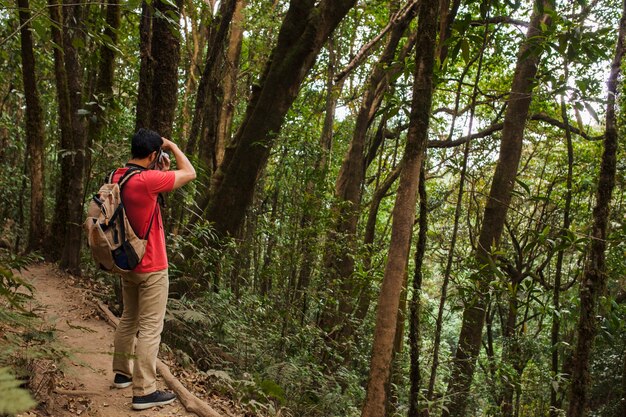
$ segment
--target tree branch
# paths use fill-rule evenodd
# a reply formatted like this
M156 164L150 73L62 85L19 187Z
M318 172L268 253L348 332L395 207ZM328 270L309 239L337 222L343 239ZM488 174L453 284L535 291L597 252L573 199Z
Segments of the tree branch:
M528 27L529 23L525 21L514 19L509 16L495 16L490 18L482 20L473 20L469 23L473 26L480 26L488 24L498 24L503 23L516 25L521 26Z
M452 148L463 144L472 139L483 138L503 129L503 123L497 123L492 125L484 130L465 136L455 140L446 140L442 141L438 140L432 140L428 141L428 148ZM529 120L541 121L562 129L567 128L563 122L553 118L544 113L538 113L531 116ZM570 131L589 141L598 141L603 139L605 135L591 136L577 128L570 126Z
M373 47L381 40L390 29L401 22L410 15L410 10L417 1L418 0L410 0L405 6L392 16L388 24L376 36L363 46L361 48L351 60L335 77L334 82L337 84L347 77L348 74L355 69L368 54Z

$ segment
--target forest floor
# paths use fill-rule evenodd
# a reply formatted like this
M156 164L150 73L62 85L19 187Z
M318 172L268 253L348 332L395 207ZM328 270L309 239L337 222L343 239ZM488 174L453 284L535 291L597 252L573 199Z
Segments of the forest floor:
M114 330L101 316L91 291L78 285L78 279L60 272L53 265L39 264L22 271L21 276L33 285L36 305L31 307L40 312L47 325L55 329L58 344L70 354L58 365L43 360L35 366L33 378L37 381L34 388L31 378L31 389L39 391L36 396L41 403L37 410L21 414L20 417L48 416L60 417L75 416L119 417L183 417L196 415L187 412L179 400L168 406L141 411L131 410L132 388L118 389L112 387L113 373L111 369ZM174 373L187 388L224 416L244 416L230 400L208 393L197 384L198 378L192 371L176 369L169 361L164 360ZM159 389L167 388L160 378L158 382ZM50 373L53 378L46 378Z

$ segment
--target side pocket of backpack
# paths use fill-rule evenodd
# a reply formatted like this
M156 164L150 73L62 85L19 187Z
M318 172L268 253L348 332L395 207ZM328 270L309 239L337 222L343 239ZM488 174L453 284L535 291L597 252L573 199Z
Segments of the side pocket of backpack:
M94 259L104 269L110 271L114 266L114 262L112 253L112 249L105 233L98 222L98 219L94 217L88 217L85 222L85 228L87 231L88 244Z

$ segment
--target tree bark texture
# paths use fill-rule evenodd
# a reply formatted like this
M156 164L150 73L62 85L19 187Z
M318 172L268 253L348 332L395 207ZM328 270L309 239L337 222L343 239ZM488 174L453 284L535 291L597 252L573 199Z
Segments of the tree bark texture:
M149 126L151 118L152 89L153 71L152 42L153 5L143 0L142 5L142 11L139 29L140 35L140 43L139 47L140 53L140 65L135 127L135 131L142 127L144 128Z
M104 39L111 41L108 43L103 43L100 48L100 54L99 67L96 85L96 95L103 95L109 98L113 93L113 82L115 70L115 57L116 53L115 49L118 39L118 33L120 25L121 14L121 10L119 2L115 0L108 0L106 8L106 25L103 31Z
M604 145L593 217L592 233L588 256L580 286L580 313L578 325L578 339L575 347L570 390L570 398L567 417L585 417L588 410L590 381L589 362L594 340L598 330L597 315L599 298L604 294L607 281L605 255L607 243L611 197L615 186L617 148L618 144L618 131L616 117L616 96L618 92L618 82L622 61L626 47L626 1L623 1L616 49L607 85L608 93L605 128Z
M453 0L451 7L450 4L450 0L442 0L440 6L439 29L439 38L437 55L439 59L439 64L443 66L448 54L448 50L449 46L447 41L450 37L452 33L452 28L461 3L461 0Z
M91 111L95 119L91 119L88 128L88 142L87 147L92 148L94 142L98 141L101 135L102 129L106 124L104 118L108 110L112 107L113 85L114 81L116 48L121 17L121 8L118 0L108 0L106 7L106 20L103 32L103 37L107 42L102 43L99 48L99 54L98 71L96 81L95 90L93 94L95 103L91 107ZM91 177L91 156L90 152L87 156L86 166L88 170L87 175L87 182Z
M182 7L182 0L176 0L174 6L169 2L159 0L153 2L155 12L153 16L151 48L151 56L153 60L153 74L151 90L150 122L149 127L165 137L171 137L177 105L178 79L178 65L180 57L180 39L179 31L180 11Z
M343 324L354 308L354 300L358 293L351 277L354 270L354 262L357 228L363 183L365 176L365 145L367 132L380 105L392 78L392 74L388 68L394 60L398 46L417 10L417 5L413 4L409 12L405 14L403 19L398 21L389 34L389 38L379 59L368 78L366 90L358 112L355 126L349 149L344 159L337 178L335 188L335 196L336 202L333 208L333 225L326 240L328 242L324 257L324 272L334 280L328 285L337 289L337 305L331 305L324 311L321 324L332 340L339 343L351 332ZM336 244L340 241L341 245Z
M224 78L227 64L225 50L227 46L229 30L236 6L236 0L227 0L220 3L219 13L214 19L209 31L205 66L200 80L193 120L188 143L187 150L190 154L198 142L198 157L200 163L199 176L202 184L207 185L199 188L196 198L196 203L199 217L208 203L210 190L208 186L211 177L217 166L217 147L219 123L224 96Z
M279 33L277 44L265 69L259 86L253 93L241 125L231 145L226 149L222 165L213 177L211 195L205 216L214 226L220 236L234 235L242 223L246 210L251 203L256 181L268 158L273 144L279 132L285 116L296 97L301 84L314 62L321 48L335 28L352 7L356 0L323 0L316 6L313 0L294 0L290 4Z
M72 126L67 74L65 66L64 52L64 42L63 35L60 29L64 27L64 21L58 0L48 0L48 8L51 21L51 38L56 45L54 49L54 64L56 91L58 106L60 137L58 157L62 174L59 179L56 193L54 214L52 223L49 250L53 260L59 260L67 231L67 223L64 216L68 211L68 198L69 186L71 179L69 175L71 168L72 159L69 151L72 147Z
M465 417L467 401L476 361L481 344L487 297L487 287L490 280L489 266L491 261L491 252L499 246L508 207L510 202L521 155L524 129L532 96L533 87L542 48L543 34L542 27L546 27L552 23L547 9L552 9L552 1L539 0L534 3L535 7L526 37L520 48L505 117L499 156L491 186L490 193L485 209L475 257L479 268L477 275L479 292L464 309L460 336L454 359L447 395L448 402L442 412L442 416Z
M244 28L243 23L243 12L246 2L245 0L236 0L235 8L233 13L226 55L226 60L225 73L223 79L223 99L219 119L215 153L216 166L220 165L224 157L225 148L231 137L236 95L237 91L237 80L239 72L239 65L241 53Z
M391 363L393 345L396 329L401 291L410 247L410 240L415 214L415 207L420 171L426 148L433 90L433 77L437 29L437 16L439 0L431 2L419 2L419 27L416 42L416 58L410 123L395 205L392 213L393 217L390 246L378 303L369 379L362 417L384 417L386 398L384 382L388 380Z
M45 136L42 107L40 102L35 71L36 66L34 57L32 36L29 21L31 14L28 0L17 0L17 5L19 9L20 33L21 39L22 74L26 104L26 135L28 162L31 186L30 195L30 219L28 235L28 250L37 250L43 248L45 232L44 201L44 146Z
M85 117L77 111L83 107L83 82L82 67L79 61L75 43L84 44L85 32L82 27L82 7L78 5L64 5L63 10L64 31L63 38L64 59L67 78L71 126L71 141L69 168L69 172L61 172L61 176L69 176L68 193L64 196L68 201L67 213L62 215L67 221L67 228L60 263L61 267L76 275L80 275L80 253L82 236L83 206L86 155L88 151L87 146L87 125Z
M425 172L424 165L422 164L418 189L419 195L419 221L418 219L419 230L415 256L415 270L413 276L413 289L412 298L410 304L410 329L409 333L410 355L410 379L409 406L408 417L420 417L419 398L421 382L420 364L421 324L421 291L423 278L422 269L427 242L428 220L428 206L425 182Z
M559 373L559 365L560 353L559 343L560 335L560 299L564 252L562 248L557 255L556 268L555 272L553 294L553 305L554 311L552 315L551 338L552 353L551 358L552 373L555 381ZM563 216L563 223L561 235L565 239L570 227L570 215L572 196L573 172L574 157L571 130L568 120L564 97L561 100L561 114L566 127L565 132L567 147L567 155L568 159L567 172L565 204ZM552 387L550 393L550 417L558 417L562 404L562 398L561 394L562 390Z

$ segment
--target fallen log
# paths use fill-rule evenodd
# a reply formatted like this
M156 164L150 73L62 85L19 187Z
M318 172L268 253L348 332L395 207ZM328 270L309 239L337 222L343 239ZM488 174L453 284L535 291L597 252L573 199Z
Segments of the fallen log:
M171 373L168 366L163 363L160 359L157 359L157 370L161 375L169 388L175 392L178 398L188 412L194 413L201 417L224 417L203 401L195 396L181 384L179 380ZM99 301L96 301L97 305L104 314L109 324L116 328L120 320L110 311L108 307Z

